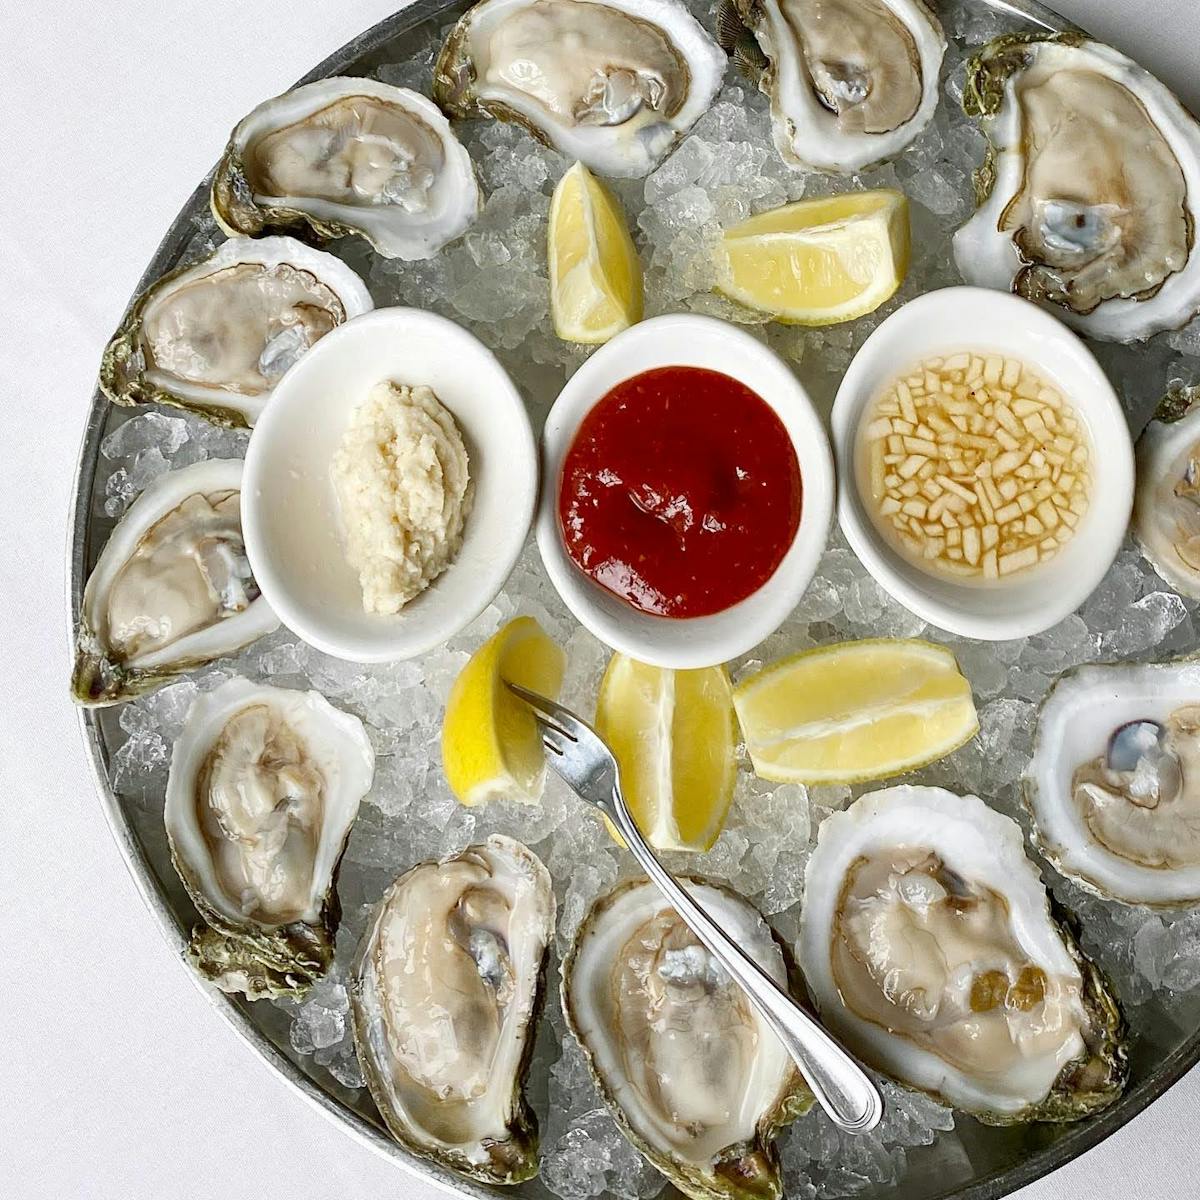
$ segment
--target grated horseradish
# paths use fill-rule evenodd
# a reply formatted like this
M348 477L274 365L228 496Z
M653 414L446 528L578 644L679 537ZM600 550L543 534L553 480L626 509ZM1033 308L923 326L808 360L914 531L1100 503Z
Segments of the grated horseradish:
M396 613L447 568L459 550L472 497L467 451L455 419L427 386L407 387L387 381L378 384L354 411L330 467L339 506L346 558L358 575L366 612Z
M860 490L879 529L929 572L961 578L1001 579L1050 559L1073 535L1090 502L1091 452L1088 435L1071 404L1030 366L1016 358L966 351L926 360L894 382L871 407L859 431L858 466Z

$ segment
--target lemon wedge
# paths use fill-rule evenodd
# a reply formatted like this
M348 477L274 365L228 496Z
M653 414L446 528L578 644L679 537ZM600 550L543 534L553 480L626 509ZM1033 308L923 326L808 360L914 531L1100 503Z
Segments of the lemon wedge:
M730 804L736 777L736 724L729 675L723 667L689 670L660 669L615 653L601 683L596 716L597 730L613 750L620 767L623 791L639 829L652 845L661 850L706 851L718 837Z
M641 319L643 307L641 266L622 210L615 196L579 162L566 172L554 191L549 217L548 250L552 317L557 335L564 340L592 344L604 342Z
M507 680L554 699L561 686L565 663L564 653L531 617L518 617L502 628L473 655L452 685L442 726L442 756L445 775L453 792L464 805L474 805L503 796L535 803L544 789L545 767L542 745L531 711L504 686Z
M893 295L902 283L908 267L910 240L908 201L902 192L882 189L801 201L760 214L725 231L717 252L718 290L736 301L788 323L817 326L847 321L873 311Z
M923 640L871 639L821 647L771 664L738 684L733 698L755 772L767 780L809 783L852 783L894 776L941 758L969 740L978 731L978 720L969 685L950 650Z

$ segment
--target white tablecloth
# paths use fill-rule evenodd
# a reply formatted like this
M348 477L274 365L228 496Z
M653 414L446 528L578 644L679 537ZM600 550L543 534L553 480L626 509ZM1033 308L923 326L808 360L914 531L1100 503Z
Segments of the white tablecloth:
M363 1149L304 1103L230 1033L163 944L135 892L94 797L67 691L68 662L63 570L73 467L101 348L165 228L215 158L232 124L257 101L282 90L324 56L393 9L389 0L125 0L123 4L8 0L0 8L0 441L6 459L0 508L0 668L6 698L0 707L0 989L0 1195L18 1200L48 1197L130 1200L269 1194L301 1200L350 1195L430 1200L435 1192ZM1200 1108L1200 1074L1194 1074L1103 1146L1022 1194L1023 1200L1145 1200L1200 1195L1193 1122ZM1061 9L1150 64L1195 104L1200 98L1194 65L1200 42L1193 0L1061 0Z

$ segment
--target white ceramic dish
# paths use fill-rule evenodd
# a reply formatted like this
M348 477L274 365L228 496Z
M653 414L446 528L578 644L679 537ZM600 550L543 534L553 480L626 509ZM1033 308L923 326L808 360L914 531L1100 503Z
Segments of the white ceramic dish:
M838 517L848 542L875 579L912 612L944 630L986 641L1029 636L1050 627L1075 610L1100 583L1122 544L1130 518L1134 487L1134 461L1130 434L1120 402L1099 364L1081 341L1054 316L1019 297L987 289L958 287L925 294L910 302L886 319L864 343L843 379L833 408L832 425L840 478ZM1094 453L1091 502L1073 537L1050 562L1004 580L983 584L938 578L918 568L890 545L871 519L859 492L855 458L857 433L867 408L896 377L925 358L964 349L997 352L1026 360L1065 395L1087 427Z
M714 666L739 656L777 629L795 607L814 574L829 534L834 500L833 461L824 428L806 392L784 361L745 331L720 320L685 313L656 317L627 329L594 353L565 385L547 418L542 441L544 486L536 528L539 549L549 577L576 619L607 645L649 664L680 669ZM643 614L593 582L573 565L562 542L557 511L559 482L563 459L584 416L615 384L647 370L672 364L708 368L732 376L753 390L776 411L792 439L800 468L803 490L801 520L794 541L773 576L751 596L728 609L712 615L682 620Z
M283 622L308 643L340 658L364 662L403 660L440 645L474 619L499 592L521 551L532 520L537 490L537 451L522 398L495 356L474 336L447 319L412 308L384 308L350 321L327 334L284 375L254 428L246 458L241 502L246 548L258 585ZM352 410L383 380L430 386L454 416L465 438L475 493L460 553L432 585L393 616L364 612L357 575L345 561L339 534L337 508L329 467Z

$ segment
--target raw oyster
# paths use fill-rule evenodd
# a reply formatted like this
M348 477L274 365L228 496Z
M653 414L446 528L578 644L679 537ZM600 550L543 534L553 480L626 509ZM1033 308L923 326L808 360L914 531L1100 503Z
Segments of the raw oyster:
M1100 895L1130 903L1165 906L1200 902L1200 661L1186 660L1155 664L1088 665L1069 672L1057 681L1040 710L1034 753L1025 773L1025 790L1042 850L1058 869Z
M337 868L350 830L373 779L374 755L360 720L333 707L319 693L281 689L236 678L194 700L173 751L164 814L173 864L204 921L193 930L188 955L199 971L225 991L241 992L252 998L303 994L330 966L339 911L335 888Z
M164 276L140 295L103 355L99 386L111 401L125 405L160 403L188 409L221 424L252 427L282 373L331 328L373 308L372 298L362 280L337 258L289 237L255 239L239 237L226 241L208 258Z
M243 464L240 460L209 460L159 476L134 501L112 532L84 588L71 689L77 703L93 707L114 704L161 686L174 676L239 649L279 626L278 618L258 590L245 555L241 526L240 497Z
M811 1107L812 1097L783 1047L738 989L650 882L631 879L598 899L585 919L563 965L562 1002L569 1027L583 1049L600 1092L625 1135L656 1169L694 1200L770 1200L783 1194L774 1137L777 1129ZM762 917L748 901L723 888L694 879L681 881L749 954L783 987L789 984L783 953Z
M1143 433L1136 446L1137 482L1131 529L1139 548L1160 576L1177 591L1192 598L1200 598L1200 391L1184 389L1169 394Z
M211 203L216 220L230 233L258 234L274 230L306 226L321 239L355 234L365 237L385 257L412 260L428 258L468 229L479 213L480 193L469 156L436 106L418 93L364 78L332 77L299 87L258 106L236 126L212 182Z
M549 875L537 855L512 838L495 835L453 857L416 866L393 882L372 916L354 962L351 995L355 1042L367 1084L389 1130L406 1148L471 1177L493 1184L513 1184L537 1175L537 1121L523 1094L543 992L547 948L553 932L555 906Z
M717 12L718 40L748 76L770 97L773 137L779 153L791 167L850 174L895 156L911 143L931 120L939 100L939 75L946 44L940 22L922 0L721 0Z
M652 171L710 105L724 78L725 59L711 37L677 0L481 0L461 18L445 42L435 66L433 97L454 117L481 115L516 121L547 144L606 176L643 176Z
M1200 307L1200 256L1195 255L1195 230L1200 187L1200 126L1163 83L1116 50L1074 34L1005 36L990 43L969 62L963 103L968 115L980 118L992 148L976 175L977 213L954 237L954 254L966 282L1010 291L1052 307L1069 325L1094 338L1130 342L1185 324Z
M824 821L808 866L799 946L802 970L822 1018L861 1058L906 1085L924 1090L990 1124L1076 1120L1107 1106L1120 1095L1127 1077L1121 1015L1101 975L1081 953L1072 934L1054 919L1038 870L1025 855L1020 827L973 796L961 797L937 788L898 786L871 793Z

